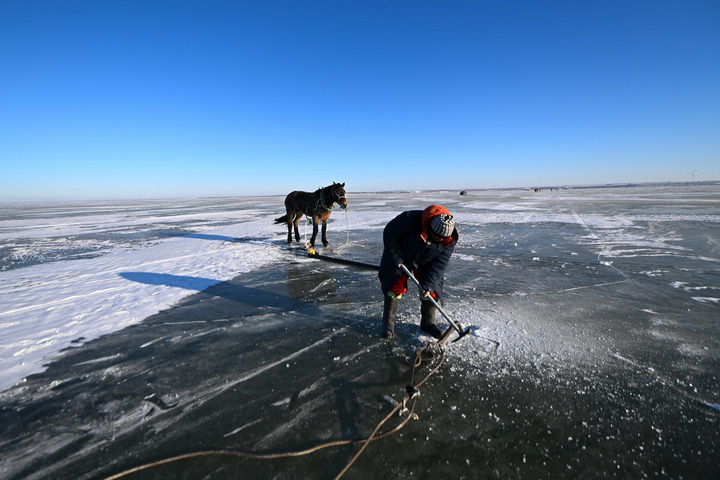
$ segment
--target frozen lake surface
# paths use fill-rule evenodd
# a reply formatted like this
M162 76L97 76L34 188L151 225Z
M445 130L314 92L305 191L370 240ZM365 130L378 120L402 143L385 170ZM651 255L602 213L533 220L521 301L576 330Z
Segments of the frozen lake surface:
M271 221L284 213L282 196L98 203L0 205L0 477L9 479L100 478L175 455L211 450L273 453L304 450L329 441L367 437L393 407L388 397L400 402L410 381L408 358L430 338L418 335L419 300L406 294L399 310L396 344L378 338L382 301L375 271L308 258L285 244L285 228ZM372 442L342 478L719 478L720 461L720 185L697 185L529 191L516 190L374 194L349 194L348 213L335 209L327 231L331 246L320 253L371 264L380 263L383 225L401 211L440 202L455 214L461 238L447 272L447 311L473 332L422 363L416 376L440 367L420 389L413 418L395 434ZM334 478L361 447L353 443L298 457L260 460L218 454L183 460L135 473L125 478ZM382 429L386 432L406 418L395 416Z

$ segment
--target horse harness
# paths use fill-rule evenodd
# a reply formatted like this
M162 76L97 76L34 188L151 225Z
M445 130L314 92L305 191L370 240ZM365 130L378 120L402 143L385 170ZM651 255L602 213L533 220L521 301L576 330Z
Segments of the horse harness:
M325 191L328 187L319 190L319 198L316 202L312 213L309 215L306 212L306 215L310 216L316 211L321 210L321 211L332 212L333 204L341 199L345 199L347 197L345 195L341 195L337 192L335 187L331 185L331 193L329 205L325 202Z

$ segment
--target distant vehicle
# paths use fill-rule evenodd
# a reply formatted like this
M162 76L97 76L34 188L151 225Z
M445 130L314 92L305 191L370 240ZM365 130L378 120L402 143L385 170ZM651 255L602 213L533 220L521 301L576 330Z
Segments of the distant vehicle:
M460 195L467 195L467 191L463 190L464 191L460 191Z

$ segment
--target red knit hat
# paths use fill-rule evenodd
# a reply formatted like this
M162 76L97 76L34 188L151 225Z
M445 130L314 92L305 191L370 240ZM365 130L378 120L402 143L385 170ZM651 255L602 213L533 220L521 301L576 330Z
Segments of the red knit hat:
M452 218L451 214L445 207L438 205L429 205L422 213L422 228L421 237L424 241L428 242L428 230L430 226L431 219L439 215L447 215ZM453 222L453 229L447 237L443 239L443 244L447 246L453 241L451 236L454 229L454 220Z

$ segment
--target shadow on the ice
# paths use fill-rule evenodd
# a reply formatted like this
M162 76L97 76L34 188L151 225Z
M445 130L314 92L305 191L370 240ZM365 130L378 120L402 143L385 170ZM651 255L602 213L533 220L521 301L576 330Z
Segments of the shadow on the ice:
M284 308L289 308L297 301L286 295L265 291L260 289L243 286L235 283L208 278L146 272L122 272L118 274L127 280L150 285L162 285L207 293L206 294L222 298L256 307L268 305Z
M222 235L211 234L207 234L193 233L195 234L183 235L184 238L190 238L197 239L218 241L231 242L241 242L245 239L235 237L231 237Z
M246 236L240 237L232 237L223 235L211 234L194 233L180 236L186 238L215 241L238 243L279 243L285 244L284 240L280 239L276 241L270 240L266 237L250 237Z
M157 458L217 445L225 448L282 449L303 448L320 439L345 439L363 436L375 426L374 408L390 409L381 395L400 391L408 376L407 350L401 345L387 343L377 338L381 303L365 304L377 285L352 270L330 268L323 264L291 263L246 274L229 281L142 272L125 272L120 276L134 282L201 290L144 321L77 346L50 362L44 372L29 377L0 407L0 431L16 445L5 458L13 467L8 478L26 478L30 473L42 471L49 478L95 478ZM330 471L345 464L349 451L342 448L325 457ZM308 421L298 436L285 427L301 417ZM249 440L240 444L233 432L246 424L243 436ZM56 453L27 456L32 444L32 451L51 450ZM399 326L399 332L414 333L416 328ZM196 465L192 473L201 476L204 466ZM56 449L57 437L65 443L63 449ZM158 434L153 434L151 444L145 437L157 428ZM277 439L274 432L286 432Z
M187 233L180 231L166 231L159 234L160 237L171 238L185 238L234 243L251 243L274 244L282 245L286 244L285 237L274 239L269 239L265 237L246 236L236 237L215 234L193 233Z

